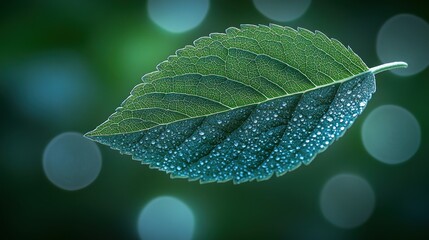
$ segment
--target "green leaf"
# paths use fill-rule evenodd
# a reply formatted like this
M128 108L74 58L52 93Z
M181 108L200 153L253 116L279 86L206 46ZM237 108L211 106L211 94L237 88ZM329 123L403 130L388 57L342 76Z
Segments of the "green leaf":
M243 25L239 28L228 28L225 33L214 33L196 40L193 45L179 50L166 61L159 64L156 71L143 76L143 82L134 88L131 94L107 120L86 136L120 151L155 168L171 173L173 177L185 177L203 182L233 180L238 183L255 179L260 180L267 179L273 174L281 175L311 161L320 152L324 150L347 130L363 110L375 89L374 73L398 67L406 67L405 63L393 63L370 69L364 63L351 49L317 31L313 33L303 28L294 29L275 25Z

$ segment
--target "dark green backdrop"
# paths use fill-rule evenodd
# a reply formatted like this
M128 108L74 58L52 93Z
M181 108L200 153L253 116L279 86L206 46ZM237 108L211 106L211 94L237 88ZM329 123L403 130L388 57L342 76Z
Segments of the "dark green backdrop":
M153 198L162 195L176 196L192 207L196 218L195 239L315 239L421 239L429 236L429 161L428 134L429 69L411 77L400 77L387 73L378 76L377 85L378 91L364 113L342 139L322 154L310 165L269 181L236 185L231 183L202 185L184 180L171 180L165 173L150 169L104 146L100 146L103 157L103 168L95 182L83 190L72 192L61 190L50 183L44 175L41 162L44 148L54 136L67 131L87 132L105 120L128 94L132 87L139 83L142 75L155 69L157 64L198 37L244 23L265 24L272 22L257 11L251 1L228 1L212 0L208 16L196 29L180 34L169 33L157 27L147 16L146 5L144 0L112 1L57 1L53 0L25 1L0 2L0 81L1 131L0 146L1 226L0 239L137 239L136 220L142 207ZM23 106L17 106L15 89L26 82L16 82L9 74L34 56L62 50L78 53L96 83L88 87L77 107L77 114L54 116L31 116L20 110ZM429 22L429 10L424 1L313 1L305 16L286 24L293 27L301 26L313 30L319 30L353 48L370 67L378 65L375 43L378 30L387 19L399 13L413 13ZM422 132L421 147L412 159L403 164L390 166L376 161L366 152L361 141L360 131L363 120L371 110L382 104L395 104L407 108L419 121ZM376 207L370 219L360 227L350 230L336 228L324 219L319 207L319 196L323 185L331 176L343 172L354 173L364 177L371 183L376 195Z

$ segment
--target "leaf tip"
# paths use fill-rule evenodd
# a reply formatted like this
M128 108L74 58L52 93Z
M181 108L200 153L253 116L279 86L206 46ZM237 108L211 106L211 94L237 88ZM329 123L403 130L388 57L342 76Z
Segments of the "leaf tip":
M88 139L93 140L95 140L96 135L97 136L95 132L95 130L91 130L93 131L90 131L84 134L83 136Z

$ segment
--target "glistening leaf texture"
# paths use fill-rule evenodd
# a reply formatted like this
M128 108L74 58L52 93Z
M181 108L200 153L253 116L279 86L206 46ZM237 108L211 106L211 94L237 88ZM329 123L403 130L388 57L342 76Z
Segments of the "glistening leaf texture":
M347 130L361 112L375 91L375 75L351 49L317 31L313 33L303 28L295 29L273 25L243 25L239 28L228 28L225 33L214 33L196 40L193 45L179 50L166 61L159 64L156 71L143 76L143 82L134 88L131 94L107 120L86 136L120 151L150 166L170 173L172 177L182 177L203 182L223 182L231 180L235 183L267 179L274 174L281 175L298 167L303 163L308 165L316 155L324 150Z

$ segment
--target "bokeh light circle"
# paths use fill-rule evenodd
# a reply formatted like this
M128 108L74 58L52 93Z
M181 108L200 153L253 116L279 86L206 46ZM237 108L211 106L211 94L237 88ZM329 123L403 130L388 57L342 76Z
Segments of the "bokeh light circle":
M262 13L266 17L276 21L283 22L291 21L296 19L302 16L307 10L311 4L311 0L252 0L257 10Z
M384 105L375 109L368 115L363 124L362 129L362 139L364 147L372 157L384 163L391 164L397 164L409 160L416 152L420 145L421 132L419 124L415 117L407 110L401 107L393 105Z
M154 199L147 204L139 215L137 227L140 238L146 240L168 240L172 239L179 240L191 240L193 235L195 224L194 216L192 210L184 203L180 200L176 198L168 196L163 196Z
M86 187L96 179L100 172L102 164L101 155L99 148L95 143L83 137L81 134L73 132L67 132L59 135L50 141L45 150L43 156L43 169L48 179L55 185L60 188L67 190L78 190Z
M67 50L54 50L47 52L35 55L29 59L10 68L6 78L8 78L7 85L10 89L9 95L13 101L22 112L32 119L45 121L55 124L62 124L71 122L75 122L82 120L91 102L96 91L94 84L94 77L89 67L84 58L75 52Z
M366 180L359 176L351 174L338 174L326 182L322 190L320 200L320 205L323 216L330 222L337 227L349 229L357 227L361 225L368 220L374 210L375 202L375 195L373 189Z
M181 0L179 1L175 0L148 0L148 10L149 16L151 20L162 28L170 32L177 33L184 32L192 29L198 26L204 19L208 12L209 8L209 0Z
M429 24L421 18L410 14L399 14L387 20L380 29L378 33L376 47L377 53L380 60L385 63L395 61L404 61L408 63L408 68L404 69L393 70L393 73L402 76L408 76L418 73L426 68L429 64Z

